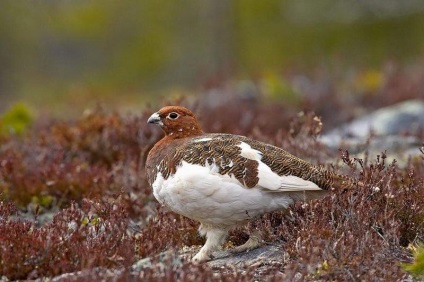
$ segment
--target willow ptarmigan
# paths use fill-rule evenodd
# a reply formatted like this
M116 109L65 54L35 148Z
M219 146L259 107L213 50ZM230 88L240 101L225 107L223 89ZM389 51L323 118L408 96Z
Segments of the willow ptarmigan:
M158 201L175 212L200 222L199 233L207 237L206 243L192 260L199 262L211 259L214 251L222 245L229 230L246 222L254 217L270 211L284 209L297 200L305 200L317 198L338 183L344 185L351 181L346 178L310 164L277 147L241 136L226 134L208 134L203 132L195 116L186 108L178 106L168 106L151 115L147 123L158 124L165 133L164 138L157 142L148 154L146 165L148 180ZM237 253L258 247L260 243L258 237L252 236L245 244L234 249Z

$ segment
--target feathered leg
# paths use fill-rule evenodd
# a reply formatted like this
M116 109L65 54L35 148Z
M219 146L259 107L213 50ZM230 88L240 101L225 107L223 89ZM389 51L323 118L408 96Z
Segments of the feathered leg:
M205 244L200 250L193 258L192 260L195 262L201 262L209 260L212 258L212 252L220 248L224 241L227 236L228 231L226 230L215 228L205 228L205 227L201 225L199 229L199 233L202 235L206 235L207 240Z

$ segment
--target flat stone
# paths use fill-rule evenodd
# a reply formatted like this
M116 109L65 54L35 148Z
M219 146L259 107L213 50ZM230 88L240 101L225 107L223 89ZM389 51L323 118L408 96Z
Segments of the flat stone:
M220 251L214 253L215 258L207 263L210 266L216 268L216 267L231 266L246 266L257 265L266 262L274 260L282 260L288 255L282 251L280 247L273 245L266 245L261 247L260 247L253 250L240 253L234 254L228 251Z

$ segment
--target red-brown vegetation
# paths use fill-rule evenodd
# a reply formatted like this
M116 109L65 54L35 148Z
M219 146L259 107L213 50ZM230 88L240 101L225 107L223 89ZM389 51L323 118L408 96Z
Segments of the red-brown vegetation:
M144 162L147 152L161 136L160 130L147 126L146 121L152 110L146 110L135 116L110 113L96 110L76 121L36 124L26 135L3 137L0 144L0 275L12 279L30 279L56 276L67 272L88 271L82 276L86 280L104 278L106 274L97 268L121 269L114 277L121 280L140 279L227 281L246 281L258 276L254 267L214 270L205 265L196 265L186 262L173 266L170 261L161 268L146 268L135 273L128 267L139 259L154 256L166 250L201 244L203 239L197 235L197 223L170 212L158 206L145 179ZM194 105L206 132L228 132L245 135L280 146L301 157L351 175L364 184L352 190L336 190L323 199L309 203L297 203L287 211L268 214L250 224L248 228L260 228L266 231L267 242L277 244L289 254L289 260L279 264L270 264L265 275L281 272L288 279L301 278L308 280L375 280L394 281L408 276L399 265L412 259L407 245L424 240L424 156L411 159L405 167L400 168L394 163L386 163L385 148L381 148L382 154L364 160L354 159L344 150L340 156L328 150L314 138L322 131L321 121L312 113L296 115L296 110L280 105L269 105L258 102L243 103L235 98L233 102L212 109ZM247 238L242 228L231 232L229 240L238 244ZM51 222L43 223L38 219L53 211L58 211ZM255 117L249 120L243 119L247 114Z

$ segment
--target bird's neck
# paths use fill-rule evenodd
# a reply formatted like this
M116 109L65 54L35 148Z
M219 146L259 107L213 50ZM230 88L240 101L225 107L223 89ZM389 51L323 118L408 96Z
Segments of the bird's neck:
M165 131L166 133L164 139L169 140L171 140L185 138L198 136L204 134L204 132L199 128L195 126L186 126L188 127L183 127L175 129Z

